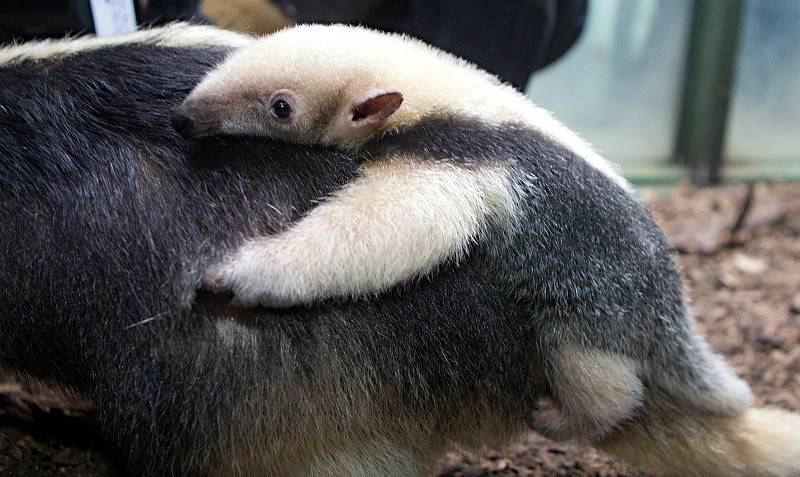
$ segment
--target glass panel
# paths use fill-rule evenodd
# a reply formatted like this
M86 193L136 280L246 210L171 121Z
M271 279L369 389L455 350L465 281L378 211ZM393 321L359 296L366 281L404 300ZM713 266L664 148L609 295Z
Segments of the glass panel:
M771 162L781 162L784 168L790 160L797 164L800 157L800 3L796 0L752 0L745 3L743 30L739 46L739 55L732 99L730 121L727 136L727 156L734 161L758 160L761 165Z
M529 84L528 95L534 102L551 111L570 128L577 131L609 159L623 165L623 172L643 163L666 165L674 140L681 84L683 77L686 42L691 16L692 0L591 0L586 29L579 41L567 55L550 67L535 74Z

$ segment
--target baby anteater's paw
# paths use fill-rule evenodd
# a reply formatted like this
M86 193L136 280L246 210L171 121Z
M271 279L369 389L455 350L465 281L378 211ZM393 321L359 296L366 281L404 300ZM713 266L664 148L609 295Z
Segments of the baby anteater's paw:
M235 295L231 303L236 306L248 307L260 305L273 308L283 308L308 302L315 298L313 294L305 292L304 283L298 279L298 271L286 266L281 259L280 251L275 249L274 242L268 238L244 244L231 255L206 270L202 283L203 288L216 292L229 292Z

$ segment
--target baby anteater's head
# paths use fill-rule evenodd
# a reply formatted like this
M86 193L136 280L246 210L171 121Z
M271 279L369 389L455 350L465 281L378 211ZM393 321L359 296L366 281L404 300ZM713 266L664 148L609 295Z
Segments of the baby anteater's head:
M355 150L380 132L412 124L429 115L481 109L465 105L465 98L482 98L481 92L499 84L495 78L450 55L408 37L341 25L306 25L286 29L258 40L236 51L206 76L175 111L173 126L185 137L220 135L260 136L300 143L335 145Z

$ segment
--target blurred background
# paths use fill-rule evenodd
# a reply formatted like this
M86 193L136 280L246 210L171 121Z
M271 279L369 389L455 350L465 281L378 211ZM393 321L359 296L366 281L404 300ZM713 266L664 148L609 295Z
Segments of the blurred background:
M549 110L619 166L628 178L639 185L668 185L688 176L697 184L759 179L800 179L800 0L509 0L493 2L398 0L4 0L0 13L0 42L95 32L105 35L180 19L214 24L242 31L265 34L295 22L344 22L409 33L463 56L527 92L532 100Z
M585 30L575 47L557 63L533 76L528 85L529 96L585 137L636 181L671 181L685 173L681 164L694 165L697 182L721 179L800 178L800 2L795 0L701 1L681 0L591 0ZM701 105L695 110L686 102L702 102L704 94L720 104ZM706 139L691 137L696 133L709 135Z

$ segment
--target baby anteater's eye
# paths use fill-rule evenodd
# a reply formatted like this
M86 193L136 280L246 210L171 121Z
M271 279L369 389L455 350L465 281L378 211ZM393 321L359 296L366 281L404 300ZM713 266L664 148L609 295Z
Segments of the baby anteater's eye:
M279 119L285 120L290 118L293 110L289 102L284 99L278 99L272 103L271 108L272 113Z

